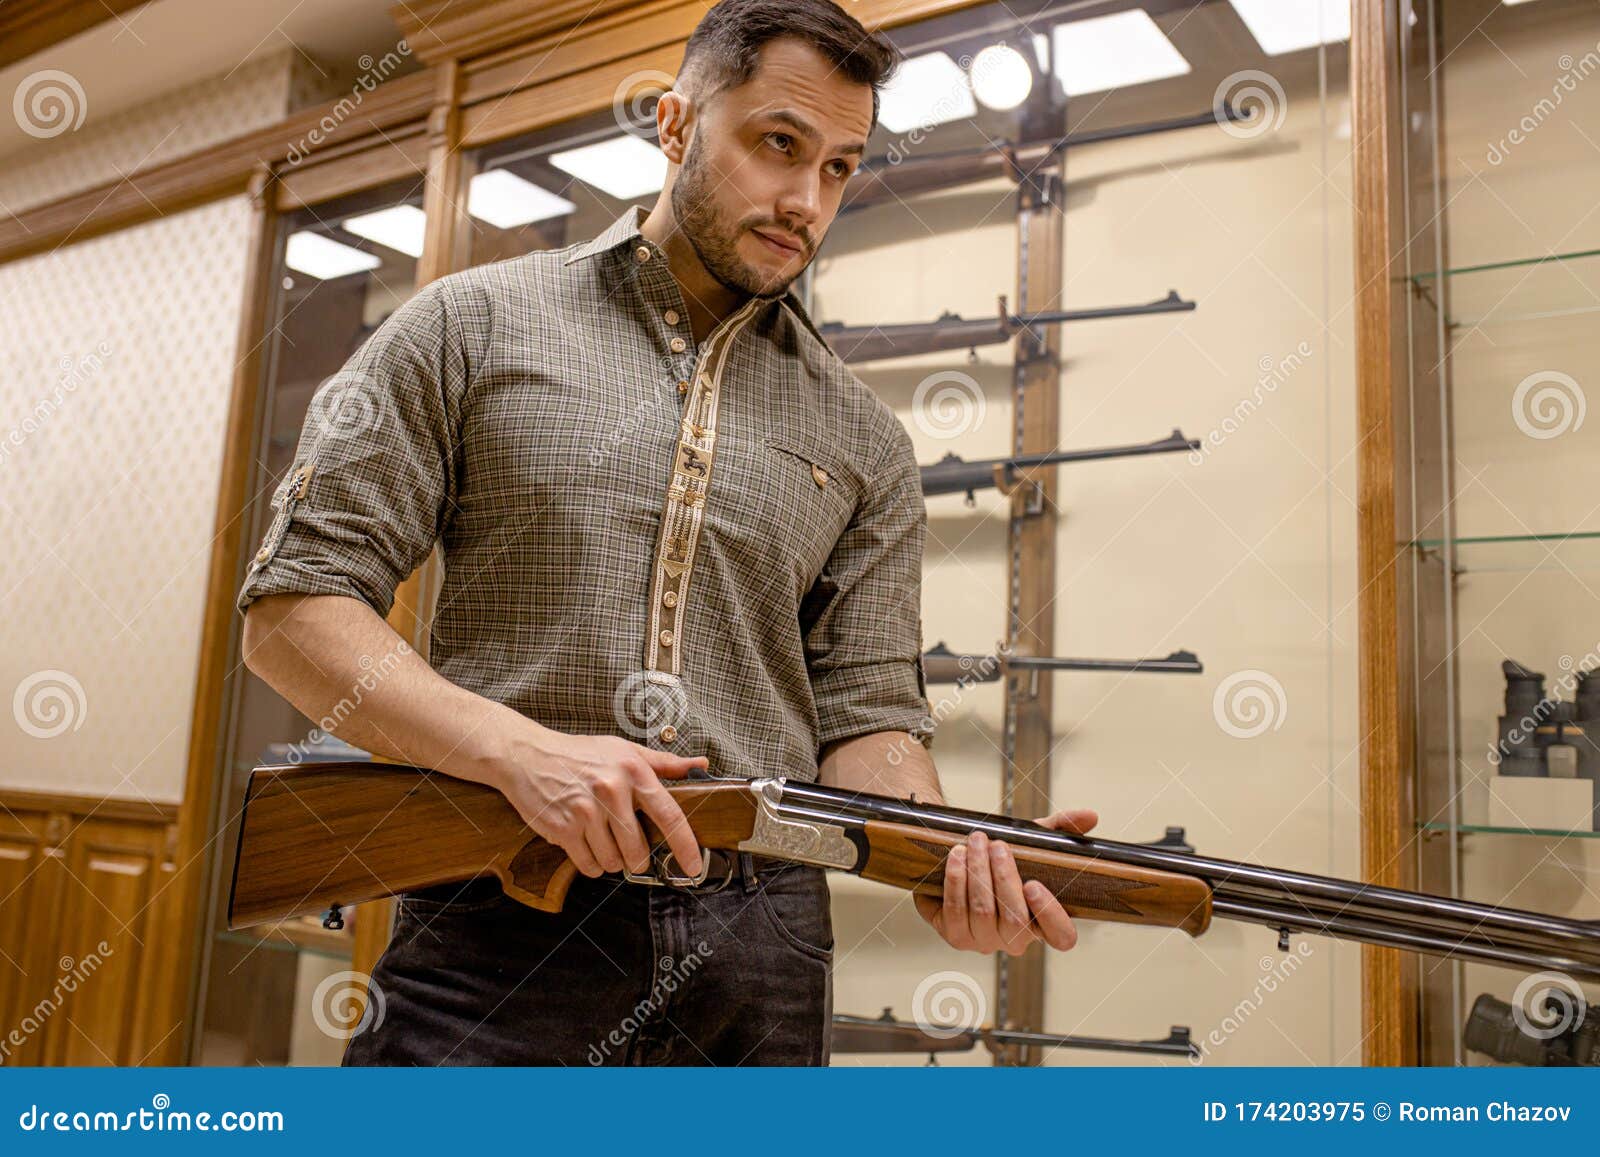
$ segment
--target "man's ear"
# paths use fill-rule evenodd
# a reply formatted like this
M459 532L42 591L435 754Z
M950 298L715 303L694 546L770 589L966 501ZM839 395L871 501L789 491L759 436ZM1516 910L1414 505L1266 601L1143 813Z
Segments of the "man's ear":
M657 102L656 115L659 147L671 163L681 165L687 150L690 133L696 118L693 101L674 88L662 94Z

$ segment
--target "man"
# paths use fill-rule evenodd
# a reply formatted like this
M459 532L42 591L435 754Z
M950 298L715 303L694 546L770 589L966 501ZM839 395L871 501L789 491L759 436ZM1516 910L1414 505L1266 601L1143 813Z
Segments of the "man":
M314 399L295 465L275 496L276 515L243 589L246 662L312 719L322 717L384 656L338 734L372 751L498 788L535 832L565 848L580 872L561 915L542 914L505 899L492 879L404 896L393 941L373 975L385 1015L349 1045L345 1063L827 1063L833 937L821 871L742 855L722 889L644 886L618 874L650 862L638 811L663 829L679 871L693 877L706 866L661 778L778 775L933 802L942 800L921 723L929 715L920 664L920 571L926 520L910 439L898 420L827 350L789 287L816 255L877 118L877 93L897 53L828 0L723 0L692 34L675 88L660 99L656 120L670 175L648 216L631 210L594 241L463 272L430 284L394 314ZM1076 940L1070 918L1042 885L1023 886L1007 846L978 837L950 854L943 903L917 896L917 910L954 947L1019 953L1036 937L1064 950ZM440 540L445 570L427 663L403 648L384 621L396 586ZM1075 811L1046 821L1065 830L1086 831L1094 815Z

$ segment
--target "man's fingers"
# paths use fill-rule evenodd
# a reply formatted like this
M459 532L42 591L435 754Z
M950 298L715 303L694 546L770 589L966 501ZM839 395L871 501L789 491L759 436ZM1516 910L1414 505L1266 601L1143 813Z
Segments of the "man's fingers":
M626 815L610 815L609 827L627 867L637 873L642 873L650 867L649 846L642 827L634 813L630 810Z
M638 808L648 816L662 832L673 855L681 869L690 876L698 875L703 867L699 844L687 819L677 801L660 784L645 784L636 788L634 793Z
M999 936L996 921L996 908L990 864L989 841L983 832L974 832L969 839L967 849L968 886L967 890L969 923L977 950L990 954L999 947Z
M611 829L611 821L605 809L601 808L595 814L584 830L584 837L595 859L605 872L621 872L624 867L624 858Z
M1063 907L1046 886L1038 881L1029 881L1025 886L1024 891L1040 933L1047 944L1058 950L1065 951L1072 949L1078 940L1074 923Z
M580 833L559 844L573 862L578 872L587 877L594 878L603 874L603 870L589 847L583 834Z
M944 924L941 934L955 947L966 947L972 944L967 899L968 890L967 847L963 843L952 848L947 856L943 888L942 917ZM925 900L932 902L931 898L916 895L915 900L919 905Z
M1039 821L1042 826L1072 834L1086 835L1097 825L1099 817L1093 809L1068 809L1053 814Z
M683 779L694 768L706 768L709 760L704 756L687 757L640 746L638 749L653 771L662 778Z
M990 845L990 866L997 911L997 930L1001 947L1010 955L1017 955L1026 949L1033 938L1030 928L1030 911L1024 894L1022 881L1011 849L1002 841L993 841Z

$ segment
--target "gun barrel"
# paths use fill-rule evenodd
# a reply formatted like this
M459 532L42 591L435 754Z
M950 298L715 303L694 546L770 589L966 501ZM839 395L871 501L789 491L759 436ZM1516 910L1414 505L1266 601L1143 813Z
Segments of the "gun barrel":
M1003 657L991 654L959 654L937 649L923 654L924 673L927 681L934 684L992 682L1000 680L1005 669L1082 672L1165 673L1198 674L1203 672L1203 665L1193 652L1176 651L1163 658L1135 659L1109 659L1021 656Z
M1017 331L1047 325L1194 310L1197 304L1180 297L1175 290L1157 300L1140 304L1000 315L975 319L949 317L931 322L899 323L883 325L847 325L837 322L823 323L817 330L845 363L855 364L898 357L995 345L1010 339Z
M871 207L921 193L1005 175L1026 177L1069 148L1249 119L1250 111L1231 105L1185 116L1091 130L1080 130L1060 136L1012 144L1001 142L977 148L941 151L901 158L885 156L871 158L859 166L842 199L840 213Z
M920 468L922 487L925 496L970 492L996 486L1008 491L1016 482L1020 472L1047 466L1198 450L1201 442L1186 437L1178 428L1165 438L1145 443L1077 450L1055 450L1014 457L967 461L955 456Z
M1309 933L1506 966L1559 968L1578 978L1600 981L1600 923L1562 918L1339 879L1052 831L1032 822L877 797L856 796L811 784L785 784L780 812L835 822L881 820L958 834L977 830L1011 843L1192 876L1209 885L1215 915L1263 925L1283 933Z

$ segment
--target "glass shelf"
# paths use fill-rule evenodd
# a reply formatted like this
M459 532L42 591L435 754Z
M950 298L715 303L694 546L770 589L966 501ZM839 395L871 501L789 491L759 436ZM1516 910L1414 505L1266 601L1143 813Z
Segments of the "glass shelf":
M1476 824L1460 824L1453 826L1447 823L1435 822L1418 824L1420 830L1430 833L1446 833L1452 830L1463 833L1478 834L1497 834L1531 836L1562 839L1568 838L1589 839L1600 839L1600 832L1585 830L1565 830L1493 826Z
M1600 531L1573 531L1541 534L1456 537L1452 539L1428 538L1413 540L1409 545L1419 550L1441 551L1448 543L1454 547L1456 571L1522 573L1540 570L1566 571L1574 574L1600 573Z
M1435 301L1438 281L1449 279L1450 314L1447 322L1453 329L1470 328L1541 319L1600 313L1600 249L1585 249L1557 254L1470 265L1412 275L1412 285Z

